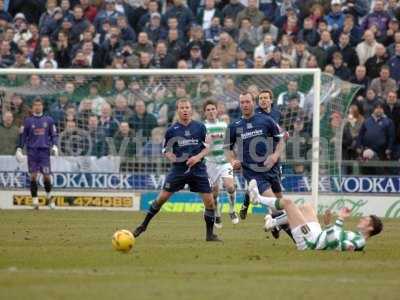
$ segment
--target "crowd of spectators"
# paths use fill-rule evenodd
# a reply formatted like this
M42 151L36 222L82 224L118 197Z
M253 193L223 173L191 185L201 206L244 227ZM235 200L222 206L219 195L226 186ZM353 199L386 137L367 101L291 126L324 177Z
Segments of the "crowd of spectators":
M342 150L344 160L398 160L400 144L400 106L398 101L400 77L400 4L395 0L189 0L158 1L154 0L133 1L127 0L26 0L22 1L0 0L0 68L135 68L144 69L177 68L184 69L227 68L318 68L343 80L360 86L346 117L338 113L328 116L331 128L344 126ZM183 79L173 86L157 79L150 79L145 82L139 78L116 78L86 81L78 76L71 78L60 76L49 80L33 75L22 79L29 82L33 96L16 92L6 97L7 106L3 105L0 138L6 137L10 139L18 132L17 128L29 111L29 104L35 96L42 95L46 103L46 110L56 121L60 131L73 136L73 130L85 130L93 156L108 155L112 149L103 141L107 137L113 138L116 151L122 147L128 154L138 153L137 144L138 136L144 140L140 155L148 156L159 152L164 129L174 120L174 103L177 98L190 97L195 105L195 118L201 118L201 101L212 96L219 101L220 118L238 118L238 81L231 78L205 79L196 83ZM298 83L294 81L288 84L288 90L276 96L274 105L280 109L281 125L296 139L304 141L309 139L310 131L304 112L304 95L298 89ZM77 154L87 151L74 144L69 142L61 145L63 151ZM45 95L50 86L59 91L57 97ZM21 78L1 78L2 83L13 84ZM12 154L12 147L1 146L1 154ZM256 96L258 87L252 85L245 87ZM305 169L298 166L294 172L301 173ZM339 140L335 133L331 141ZM308 148L304 146L301 151L306 153Z

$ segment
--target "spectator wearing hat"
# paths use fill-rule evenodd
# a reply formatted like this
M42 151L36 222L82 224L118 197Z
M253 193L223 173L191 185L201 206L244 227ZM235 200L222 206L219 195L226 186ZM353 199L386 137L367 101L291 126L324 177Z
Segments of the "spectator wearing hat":
M262 11L259 10L258 5L258 0L248 0L248 4L247 7L240 11L237 15L236 22L238 26L240 25L242 20L245 19L249 19L252 25L256 27L258 27L261 23L265 16Z
M363 35L364 41L360 43L356 46L356 51L359 59L359 63L361 64L365 64L365 63L368 59L369 58L375 55L376 51L377 44L378 44L375 38L375 36L372 30L366 30Z
M188 68L191 69L203 69L207 68L207 62L203 59L200 46L196 44L195 44L191 47L190 52L189 59L187 60Z
M116 1L114 0L105 0L104 3L104 9L100 10L97 14L95 19L93 23L95 26L97 32L101 31L102 22L103 23L105 19L109 20L110 24L112 25L116 25L117 23L117 18L124 15L121 12L117 11L115 5Z
M362 65L358 65L355 70L355 72L352 76L349 82L359 85L360 87L356 94L354 98L356 99L360 97L361 97L361 99L365 98L367 89L369 85L370 80L367 76L367 74L366 67Z
M369 58L365 63L366 70L367 72L367 76L372 79L379 77L379 74L382 67L383 66L387 64L389 58L387 54L385 46L379 43L378 43L376 47L376 51L375 55Z
M241 11L246 8L245 7L239 0L230 0L228 4L223 8L222 12L224 16L224 18L229 17L236 22L237 15L238 15L240 11Z
M176 68L177 64L177 62L176 57L168 53L168 48L166 42L161 40L156 44L156 48L154 57L153 58L151 64L154 68Z
M237 50L237 46L236 44L230 36L225 32L220 33L220 38L218 43L212 50L207 60L210 65L213 58L214 57L219 57L222 67L227 67L235 61L236 54Z
M147 33L148 37L154 45L158 43L157 42L161 40L165 40L167 38L168 32L165 28L161 26L161 15L157 12L151 14L149 21L144 28L144 32Z
M380 74L378 78L373 79L370 85L370 88L374 90L375 94L379 97L383 99L386 99L388 92L393 91L397 91L397 85L395 80L390 77L390 70L389 66L385 65L381 67Z
M355 69L358 64L358 57L356 52L353 47L350 46L350 35L349 35L345 33L341 33L339 37L339 43L331 48L331 53L329 53L328 61L332 64L332 59L333 53L338 52L342 55L344 66L348 67L351 72L353 73Z
M382 160L390 160L394 148L395 136L394 124L384 113L384 105L382 102L378 102L374 107L372 115L368 118L365 121L361 127L357 142L357 151L359 155L364 155L362 156L367 159L365 150L372 150L375 158ZM376 168L369 168L368 173L377 174L383 171Z
M395 44L395 54L389 59L388 63L390 71L391 76L397 83L398 86L400 83L400 42L399 42Z
M165 15L165 19L167 20L172 17L173 17L177 18L178 22L178 26L179 30L185 33L189 30L191 24L194 20L194 17L192 12L189 8L184 5L183 0L173 0L173 5L166 11Z
M269 19L265 18L264 17L260 24L261 25L256 28L257 35L257 39L260 43L263 41L264 37L266 34L270 34L272 38L273 42L276 42L278 37L278 33L279 33L278 29L275 25L271 23Z
M95 5L91 4L91 1L89 0L80 0L79 2L83 9L84 15L89 21L89 22L93 23L97 14L97 8Z
M90 24L88 20L84 17L83 10L83 9L80 5L76 5L74 8L74 14L73 12L74 17L72 21L72 26L70 32L70 42L75 43L79 42L81 34L88 28Z
M205 0L205 4L204 7L200 8L200 9L196 17L197 23L201 26L203 30L206 30L210 28L213 17L219 17L220 20L223 20L223 15L221 11L215 7L215 0Z
M205 39L215 45L219 42L220 35L223 30L222 26L221 25L221 21L219 17L218 16L214 16L212 19L210 27L206 30L205 31Z
M340 0L332 0L331 3L331 7L330 11L325 17L325 21L327 22L328 26L328 30L334 35L336 33L341 31L344 25L344 20L345 16L343 12L342 11L342 1Z
M385 5L383 0L375 0L374 5L373 12L367 15L364 19L362 23L361 28L364 30L372 29L374 26L376 30L375 35L376 39L379 41L385 37L385 32L387 31L389 22L391 18L389 14L385 10Z
M192 46L196 44L197 45L201 48L202 57L206 60L214 46L213 43L204 39L204 34L201 26L197 25L193 25L191 29L190 34L190 39L187 45L187 49L190 50ZM187 53L188 57L189 53Z
M399 32L400 27L398 19L392 18L389 22L387 31L384 33L384 37L382 38L381 39L382 44L386 45L384 46L389 46L395 43L395 35L398 31Z

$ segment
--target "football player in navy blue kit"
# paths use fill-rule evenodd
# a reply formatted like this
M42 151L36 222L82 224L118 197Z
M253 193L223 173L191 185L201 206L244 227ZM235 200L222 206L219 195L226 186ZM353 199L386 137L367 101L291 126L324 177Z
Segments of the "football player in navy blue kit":
M133 235L137 237L146 230L148 225L151 220L159 211L164 203L176 192L182 189L187 184L192 192L196 192L200 194L203 200L205 208L204 217L206 225L206 241L222 241L213 232L215 213L215 208L214 201L206 167L203 159L208 153L209 147L206 141L206 129L205 125L199 122L192 120L192 110L191 103L188 99L182 98L177 101L176 106L178 121L171 125L168 129L165 135L164 150L165 157L172 162L172 167L166 178L163 189L156 200L152 204L143 222L134 230Z
M282 116L280 111L274 106L273 101L273 93L270 89L265 89L259 93L257 98L258 106L256 109L256 113L260 113L270 117L279 125ZM275 228L270 229L273 237L275 238L279 238L279 231L282 229L292 238L290 227L286 224L287 216L284 211L280 211L272 214L271 213L271 217L275 219L278 224ZM283 198L281 183L280 181L274 181L271 187L273 192L277 198ZM288 139L288 133L280 128L280 131L283 132L284 140ZM247 211L249 201L248 197L248 202L243 204L242 209ZM279 168L279 179L281 179L282 173L281 165ZM270 216L266 216L266 219L270 218Z
M264 114L255 112L255 102L251 93L242 93L239 98L242 117L237 121L230 124L228 128L226 145L229 147L227 154L227 158L235 170L242 169L243 175L248 183L253 179L256 180L260 194L271 197L276 197L272 188L276 186L280 186L280 179L279 158L283 150L283 146L282 133L279 127L272 118Z

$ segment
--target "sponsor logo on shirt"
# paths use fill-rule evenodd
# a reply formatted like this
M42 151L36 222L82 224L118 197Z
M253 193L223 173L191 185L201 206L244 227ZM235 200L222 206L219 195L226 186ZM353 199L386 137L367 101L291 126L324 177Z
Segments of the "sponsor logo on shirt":
M257 136L263 135L263 131L261 129L257 129L257 130L250 131L250 132L243 133L242 132L241 137L243 140Z

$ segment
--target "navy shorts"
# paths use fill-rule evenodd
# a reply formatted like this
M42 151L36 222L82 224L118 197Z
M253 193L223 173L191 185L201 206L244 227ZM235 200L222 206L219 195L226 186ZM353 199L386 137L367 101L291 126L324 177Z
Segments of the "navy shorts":
M243 175L247 182L248 182L254 178L257 182L258 189L260 193L261 194L262 194L267 190L270 188L274 193L278 193L282 192L280 174L276 172L256 172L249 170L243 169Z
M28 149L27 153L28 169L30 173L41 173L45 175L49 175L51 173L50 158L50 149L46 148L40 149L41 148L38 148L34 149Z
M187 183L191 192L202 193L211 193L211 185L209 180L207 171L205 165L203 166L196 166L195 169L191 170L186 173L187 169L172 167L166 178L163 189L169 192L176 192L183 189Z

